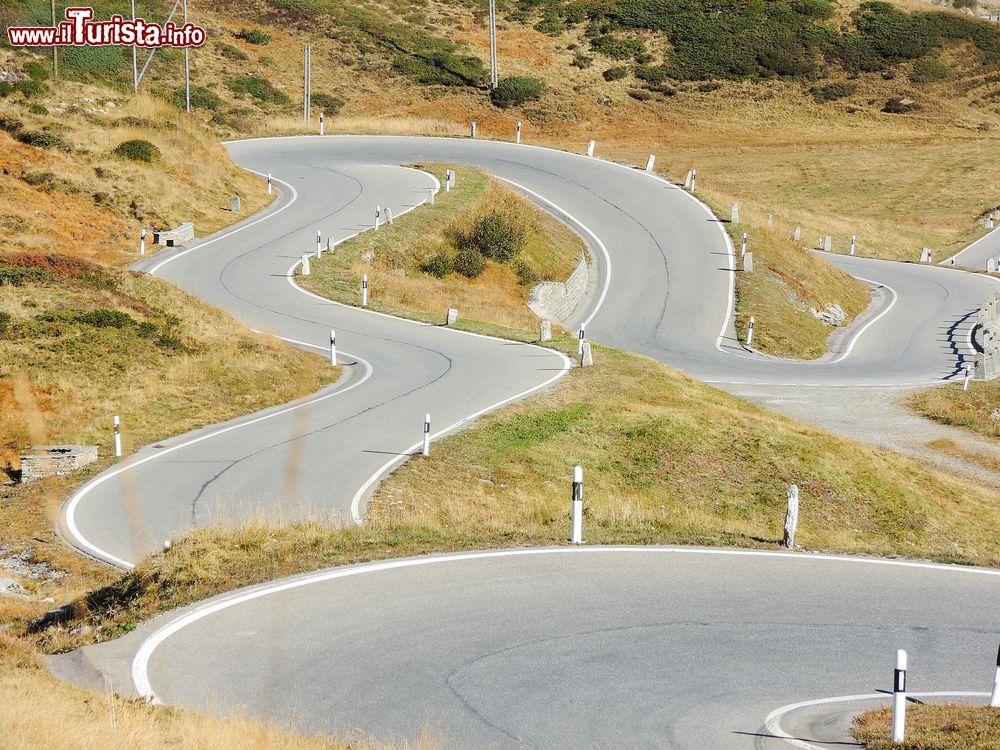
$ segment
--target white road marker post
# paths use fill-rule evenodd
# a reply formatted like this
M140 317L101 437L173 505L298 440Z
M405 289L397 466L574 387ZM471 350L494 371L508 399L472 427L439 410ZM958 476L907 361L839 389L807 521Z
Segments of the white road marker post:
M428 189L429 196L426 202L430 205L435 205L436 191L433 187Z
M325 129L324 112L321 111L319 117L319 134L324 137L325 134Z
M580 367L588 367L593 366L593 359L592 348L590 342L584 342L580 359Z
M749 323L746 343L748 348L752 346L752 342L753 338L755 323L755 318L751 315Z
M655 155L650 154L648 157L645 169L646 173L652 173L654 168L655 162Z
M273 190L272 183L272 175L268 172L267 179L267 186L268 196L272 195Z
M572 492L572 525L571 540L572 544L583 544L582 534L583 512L583 470L581 466L576 466L573 471Z
M457 185L457 173L453 169L450 173L450 182L453 190Z
M696 193L696 187L697 173L696 169L692 169L691 174L691 184L690 193Z
M519 144L521 143L522 126L522 122L518 120L516 128L516 143Z
M337 364L336 335L335 330L331 328L330 335L330 344L331 362L332 366L336 366Z
M381 206L376 206L375 217L374 230L378 231L380 227L381 217L381 210L382 212Z
M596 140L590 140L588 144L586 153L588 157L593 157L595 152L596 144Z
M742 233L741 252L741 258L745 257L747 252L748 236L746 232Z
M139 251L141 257L145 255L146 243L147 232L145 228L142 228L140 235L140 247Z
M430 430L431 420L429 412L425 417L423 432L423 437L422 456L429 456L430 442Z
M307 254L303 254L301 264L301 273L303 276L307 276L311 274L310 256Z
M853 256L855 255L856 245L856 235L852 235L851 239L850 250L850 255Z
M578 339L578 356L582 356L583 352L583 347L585 336L585 328L581 327L579 330Z
M996 708L1000 708L1000 650L998 650L996 669L990 704L991 707Z
M386 218L386 223L389 225L393 225L393 216L390 208L386 206L385 210Z
M450 192L451 188L451 170L446 170L445 181L445 189L446 193Z
M965 364L964 373L963 392L966 392L968 390L969 382L971 375L971 367L969 364Z
M894 675L892 717L892 729L891 740L895 743L903 743L905 736L906 687L907 652L901 649L896 651L896 661Z
M471 124L471 137L472 139L476 139L477 135L477 123L474 119Z
M119 416L114 416L113 419L114 441L114 449L116 457L122 457L122 447L120 431L120 420Z
M788 549L794 549L794 539L797 528L799 505L799 491L797 485L792 485L788 487L787 496L787 507L782 546Z
M317 229L316 240L316 255L317 259L321 258L322 254L322 247L321 232Z
M367 274L363 275L362 288L362 307L367 307L368 295L368 279Z

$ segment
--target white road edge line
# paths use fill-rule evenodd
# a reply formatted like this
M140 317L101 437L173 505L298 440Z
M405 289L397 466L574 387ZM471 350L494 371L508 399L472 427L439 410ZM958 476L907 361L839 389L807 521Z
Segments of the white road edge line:
M94 557L126 570L134 568L135 564L120 558L98 547L85 538L76 523L75 514L80 503L89 492L106 481L141 465L197 443L313 405L343 394L360 386L370 378L373 372L373 366L362 358L345 351L345 355L353 358L362 363L365 368L365 374L361 379L340 390L237 424L229 426L170 447L142 459L129 461L118 467L102 474L78 490L64 505L62 513L67 532L76 543ZM275 337L289 342L314 348L321 351L329 351L328 347L324 347L281 337Z
M994 233L1000 231L1000 226L998 226L956 253L940 262L938 266L950 265L952 261L956 260L963 254L982 242L992 237Z
M825 748L807 741L796 738L787 733L781 726L780 721L787 714L803 708L819 705L881 699L887 701L891 700L891 694L883 693L865 694L841 696L805 701L781 707L770 713L765 720L765 730L773 735L776 739L780 739L802 750L825 750ZM990 693L980 692L958 691L931 692L910 693L906 695L919 698L942 697L989 697Z
M610 255L605 245L598 235L573 215L542 195L518 183L502 177L497 178L528 194L549 206L557 212L565 216L592 238L604 256L606 273L602 291L593 309L585 320L581 323L581 327L585 329L602 308L609 290L612 271L612 265Z
M279 180L272 180L286 186L290 191L290 200L276 210L247 223L230 230L188 249L174 255L153 266L147 273L153 275L164 266L181 257L215 243L232 235L243 231L263 221L273 218L294 204L299 195L292 185ZM246 169L250 172L259 176L264 176L263 174L254 170Z
M567 356L556 350L530 344L523 344L559 356L564 366L557 374L540 384L487 407L454 423L430 436L433 441L448 434L481 416L545 388L565 376L574 365ZM365 494L396 465L406 459L422 444L418 442L393 457L381 467L358 489L351 501L351 517L356 526L364 524L360 506ZM365 313L389 318L420 326L437 327L432 324L345 304L320 296L301 287L295 280L295 271L303 262L297 259L286 272L286 278L293 288L304 294L328 304L347 308ZM591 235L605 254L608 265L608 276L610 276L610 258L601 240L590 230L573 216L538 194L512 182L507 182L537 197L568 217ZM507 342L507 339L449 328L444 328L451 333ZM437 193L441 188L440 181L431 173L410 167L400 167L423 173L435 181ZM397 216L402 216L426 204L426 200L400 212ZM365 232L358 232L339 241L344 242ZM591 317L597 312L604 299L603 294Z
M775 558L786 560L835 562L931 570L950 574L1000 576L1000 570L872 558L858 558L830 555L770 551L699 548L594 546L500 550L442 555L381 561L356 566L335 568L263 585L226 595L197 607L159 628L141 644L132 662L131 674L135 688L140 696L155 704L161 703L152 687L149 675L149 662L156 649L169 638L185 628L209 616L238 605L267 596L323 582L398 569L438 564L507 557L559 554L605 554L609 553L694 555Z

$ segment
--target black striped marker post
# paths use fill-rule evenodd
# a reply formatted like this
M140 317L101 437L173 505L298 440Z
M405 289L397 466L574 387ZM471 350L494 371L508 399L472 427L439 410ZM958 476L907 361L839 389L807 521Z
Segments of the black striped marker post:
M331 329L330 334L330 344L331 364L336 367L337 364L336 336L335 330Z
M272 175L268 172L267 179L267 186L268 196L272 195L273 188L272 185Z
M994 681L991 698L990 706L996 708L1000 708L1000 650L998 648L997 663Z
M894 673L892 717L892 742L899 743L904 742L905 732L906 700L906 684L907 654L905 650L899 649L896 654L896 663Z
M362 288L362 307L367 307L368 295L368 279L367 274L363 275Z
M963 391L967 391L971 374L971 366L968 364L966 364L964 370L965 370L964 375Z
M429 456L430 440L430 430L431 422L430 415L428 412L425 417L423 432L423 439L422 456Z
M516 128L516 144L521 144L522 122L518 120Z
M375 217L374 230L378 231L380 227L381 215L381 207L377 205L375 213Z
M143 228L140 235L140 255L143 256L145 255L146 245L147 230Z
M321 258L322 254L322 247L321 232L317 229L316 238L316 255L317 259Z
M752 346L752 343L755 325L755 318L751 315L749 323L747 337L747 346L748 348Z
M741 253L741 258L746 256L748 241L748 236L745 232L742 234Z
M583 470L581 466L576 466L573 471L572 494L572 525L571 542L574 544L583 544L582 535L583 495Z
M325 123L324 114L325 113L321 112L319 118L319 122L320 134L321 136L325 135Z
M583 355L583 347L585 336L585 328L581 327L579 331L578 338L578 357Z
M120 419L117 415L113 417L114 441L115 457L122 457L122 448L120 430Z

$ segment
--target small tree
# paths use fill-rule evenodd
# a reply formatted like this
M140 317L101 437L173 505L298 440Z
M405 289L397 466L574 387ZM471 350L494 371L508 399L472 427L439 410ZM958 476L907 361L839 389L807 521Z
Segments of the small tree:
M498 107L504 109L514 106L520 106L529 101L539 100L543 92L543 84L535 78L518 76L506 78L500 81L498 86L491 94L492 101Z

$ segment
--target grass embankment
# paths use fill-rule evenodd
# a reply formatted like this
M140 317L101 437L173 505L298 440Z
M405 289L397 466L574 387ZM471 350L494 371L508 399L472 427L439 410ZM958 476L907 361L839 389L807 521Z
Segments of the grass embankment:
M917 704L907 707L906 740L902 743L893 743L890 736L891 720L891 708L885 708L863 714L856 719L853 734L868 750L1000 750L1000 709L958 704Z
M77 620L34 636L42 648L57 651L116 636L155 614L240 586L334 565L430 552L567 543L570 513L566 490L574 463L586 469L585 537L590 544L693 544L775 549L780 545L788 484L798 484L803 498L797 541L804 549L884 555L986 565L1000 565L1000 541L994 532L1000 520L995 494L932 471L893 454L861 446L773 414L717 391L646 357L598 347L596 367L573 370L560 387L481 419L475 427L442 440L429 458L410 461L384 482L370 504L364 528L335 529L321 524L197 531L166 553L148 559L109 588L77 603ZM576 342L565 336L556 342L568 352Z
M925 417L944 424L965 428L989 438L1000 439L1000 381L981 382L977 381L970 381L968 391L963 392L961 383L946 385L920 391L911 395L907 403L914 410Z
M230 195L241 194L245 211L256 211L268 200L260 181L235 167L209 133L165 103L144 97L128 101L118 92L95 86L34 80L29 85L45 91L28 102L17 92L0 101L0 230L5 244L0 253L0 469L16 474L19 454L33 444L64 443L98 444L102 459L79 475L0 487L0 575L19 584L22 596L0 596L0 628L37 617L57 602L71 600L115 581L120 574L77 555L54 534L60 504L82 480L111 464L111 416L122 416L125 451L160 438L274 405L314 391L337 375L323 360L248 331L228 316L164 282L123 270L138 254L138 229L193 220L200 234L220 228L238 218L229 212ZM6 747L160 747L171 744L195 747L342 747L335 744L291 738L272 728L240 720L218 721L85 693L61 684L48 674L28 645L0 636L0 700Z
M457 173L455 189L437 194L434 205L425 205L394 220L394 224L362 234L337 246L335 251L312 263L310 276L297 276L298 282L315 293L347 304L360 305L362 275L369 276L368 304L371 309L442 324L450 307L459 310L459 328L521 339L537 340L538 317L527 308L528 291L541 280L564 281L572 272L586 248L582 240L568 228L495 179L478 170L459 166L438 164L421 166L443 180L448 167ZM500 233L516 235L517 254L505 261L494 258L489 234L482 249L473 248L477 224L501 216ZM479 257L484 264L481 274L471 278L463 274ZM473 260L462 262L470 252Z

